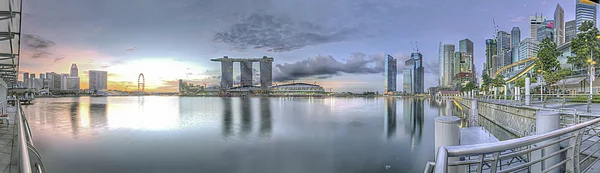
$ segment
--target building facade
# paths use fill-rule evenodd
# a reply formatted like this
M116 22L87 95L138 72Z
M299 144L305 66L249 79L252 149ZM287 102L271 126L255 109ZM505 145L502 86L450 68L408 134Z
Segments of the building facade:
M511 43L511 38L510 34L504 31L499 31L497 34L497 39L496 37L497 43L497 48L498 64L498 68L499 68L503 67L512 63L512 59L506 55L510 55Z
M397 59L393 58L391 55L387 54L386 57L384 66L385 80L384 93L391 92L398 91L396 90L397 80Z
M572 21L567 21L565 24L565 42L571 42L576 36L577 31L576 24L576 20L570 20Z
M486 39L486 61L485 72L490 76L497 70L493 70L497 67L491 65L495 64L497 63L492 63L492 57L497 54L497 43L495 39ZM498 60L493 60L496 61Z
M555 25L554 23L555 30L555 34L556 34L554 42L559 46L565 43L565 27L564 14L564 10L560 4L557 4L554 14L554 19Z
M107 71L103 71L89 70L88 74L89 76L89 89L92 90L97 90L99 91L108 89L107 88Z
M519 51L518 50L520 44L521 36L520 28L518 27L513 27L511 31L511 51L510 49L511 54L511 58L512 58L511 62L513 62L513 63L518 61L518 55ZM512 68L515 69L517 68Z
M61 73L61 85L60 83L61 88L59 89L63 90L67 90L68 86L67 84L68 80L67 82L67 77L69 77L69 74L67 74L63 73L62 75Z
M70 77L78 77L78 68L76 64L74 63L73 63L70 70Z
M441 41L439 44L438 65L438 71L439 75L438 82L438 86L443 86L444 84L444 74L443 76L444 70L444 47Z
M413 58L408 59L410 60L405 61L403 72L403 89L404 93L409 94L414 94L413 82L415 74L414 68L415 66L415 62Z
M530 38L536 38L537 36L537 29L540 24L541 26L541 24L545 19L542 15L538 16L537 17L537 13L535 16L530 16Z
M539 49L539 42L535 39L530 38L526 38L520 43L519 50L519 60L528 59L526 58L536 57Z
M76 91L80 90L80 82L79 77L66 77L67 83L67 88L66 90Z
M597 9L596 4L593 3L583 2L580 0L576 0L576 20L576 25L577 31L575 32L579 33L580 31L578 30L584 21L590 21L594 22L594 25L596 23Z
M538 26L537 31L537 41L541 42L543 39L548 38L552 41L554 42L555 40L555 34L554 21L552 20L547 20L542 23L542 24Z
M443 76L444 81L443 82L443 87L452 87L453 84L454 64L455 45L451 44L445 44L444 47L444 69Z

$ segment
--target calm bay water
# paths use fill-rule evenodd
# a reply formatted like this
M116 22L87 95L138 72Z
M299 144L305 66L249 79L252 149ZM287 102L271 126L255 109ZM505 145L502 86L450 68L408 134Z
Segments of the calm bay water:
M24 105L25 113L31 126L34 142L43 157L48 172L72 173L139 172L219 172L263 173L396 172L422 172L427 161L432 161L434 156L433 118L452 113L435 101L424 99L369 98L229 98L207 97L171 97L147 96L143 97L90 97L68 98L39 98L34 105Z

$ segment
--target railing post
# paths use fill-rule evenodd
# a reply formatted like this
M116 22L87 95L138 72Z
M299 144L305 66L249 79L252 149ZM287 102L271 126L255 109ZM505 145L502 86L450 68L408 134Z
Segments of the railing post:
M438 149L442 146L456 146L460 145L460 127L459 129L460 118L455 116L440 116L435 118L435 135L434 139L436 156L436 159L439 153L437 153ZM447 168L448 173L458 173L458 167ZM448 157L448 163L459 161L459 157Z
M508 86L506 85L504 85L504 102L506 105L506 102L508 94Z
M530 106L531 97L530 94L530 78L526 77L528 78L525 78L525 104L526 106Z
M560 113L553 111L538 111L536 114L536 134L539 134L556 130L560 129ZM543 170L547 169L560 162L560 155L557 155L535 164L531 166L531 172L534 173L542 172ZM536 160L555 152L560 150L560 144L555 144L532 152L532 160ZM555 138L546 140L533 145L542 145L553 142L553 141L558 140L559 136ZM555 169L549 172L552 173L558 173L561 169Z
M581 142L583 134L585 128L572 133L575 136L569 140L569 146L573 147L567 151L567 157L573 158L566 162L566 172L574 173L578 173L581 171L579 161L580 163L580 150Z

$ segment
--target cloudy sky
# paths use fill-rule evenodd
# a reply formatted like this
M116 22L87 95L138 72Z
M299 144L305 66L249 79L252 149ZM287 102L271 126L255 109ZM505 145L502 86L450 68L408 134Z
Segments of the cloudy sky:
M557 2L565 8L565 21L574 19L575 0L346 0L122 0L28 0L24 2L23 32L23 53L20 70L32 73L50 72L67 73L72 62L78 65L83 88L87 88L87 70L106 70L109 74L109 89L124 89L128 86L136 86L138 74L145 73L147 90L154 91L177 91L177 79L183 79L197 84L218 85L221 65L208 59L225 56L242 58L267 56L275 58L273 76L277 83L298 82L316 83L334 91L350 91L355 92L383 90L383 56L388 53L399 59L398 88L401 88L403 63L413 51L411 42L416 43L424 58L426 87L437 86L438 72L437 60L439 42L456 45L460 39L469 38L474 42L477 72L480 76L485 56L485 39L493 37L493 18L501 30L509 31L514 26L520 27L522 34L521 38L529 37L528 16L541 13L552 19ZM239 76L239 65L234 70L234 76Z

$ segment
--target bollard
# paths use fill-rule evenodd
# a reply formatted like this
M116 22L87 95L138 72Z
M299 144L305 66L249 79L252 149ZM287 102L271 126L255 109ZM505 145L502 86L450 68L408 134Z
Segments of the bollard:
M504 89L504 96L505 104L507 99L507 92L508 94L507 90L508 92L508 88L505 84Z
M536 114L536 134L539 134L556 130L560 129L560 113L553 111L538 111ZM560 154L555 156L547 159L542 162L537 163L531 166L531 170L533 173L537 173L547 169L560 162ZM538 159L551 154L560 150L559 144L555 144L536 151L532 152L532 160ZM550 143L559 139L559 137L551 139L534 144L534 146L538 146ZM555 169L549 172L552 173L558 173L561 169Z
M435 118L435 126L434 124L435 132L435 136L434 138L436 158L438 153L437 152L440 146L456 146L460 145L460 127L459 129L460 118L455 116L440 116ZM447 172L450 173L457 173L459 168L455 167L448 167ZM454 162L459 161L459 157L452 157L448 158L448 162Z
M530 78L526 78L525 81L525 104L526 106L530 106L530 98L531 100L530 95Z
M474 99L470 102L472 102L471 105L471 116L475 116L475 118L478 114L478 103L477 99Z

